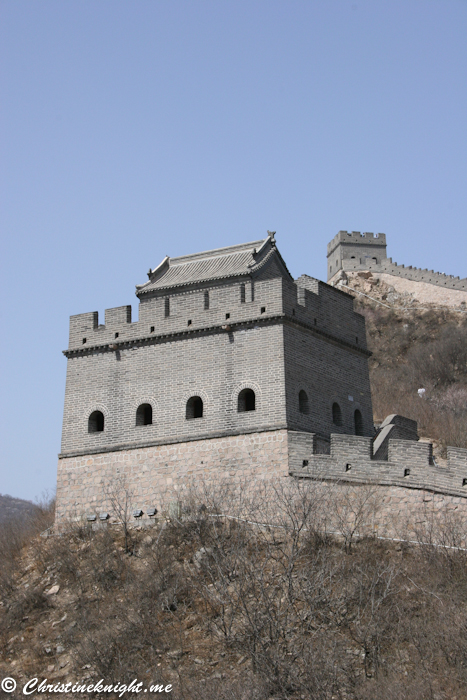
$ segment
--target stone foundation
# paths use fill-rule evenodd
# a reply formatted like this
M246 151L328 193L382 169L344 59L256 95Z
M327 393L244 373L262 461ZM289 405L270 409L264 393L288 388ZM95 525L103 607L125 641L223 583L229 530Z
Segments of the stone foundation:
M274 509L279 494L289 493L288 499L299 489L309 489L310 497L314 499L313 518L318 529L344 534L351 531L361 536L369 535L418 541L428 541L457 546L467 544L467 499L464 494L427 488L422 484L406 488L390 481L381 466L388 463L367 460L357 451L350 474L334 462L336 457L312 454L313 435L281 430L234 436L61 458L58 465L56 522L59 527L71 521L83 521L88 516L108 512L112 523L122 519L111 502L112 494L120 500L119 508L126 507L126 516L130 524L149 524L148 510L155 507L159 513L171 512L182 518L184 512L170 506L180 501L183 505L188 495L185 489L198 483L214 489L227 485L226 493L234 494L237 486L246 495L244 516L273 524L280 512ZM332 453L336 452L338 442L352 441L354 447L371 449L371 439L332 435ZM233 502L228 498L221 507L226 515L240 515ZM310 462L306 467L293 468L298 456L307 455ZM133 510L143 510L142 520L133 520ZM401 440L394 443L406 443L415 448L420 444ZM346 445L346 458L350 459L351 445ZM466 451L458 450L463 464ZM414 471L415 464L412 458L411 466Z
M156 507L159 511L167 509L170 502L177 500L179 491L188 483L198 478L209 485L227 478L238 484L245 480L263 479L288 476L287 430L279 430L213 439L209 439L81 456L60 458L58 465L56 521L58 525L68 520L81 519L87 515L112 510L106 494L116 482L126 485L127 492L131 495L130 509L141 508L146 515L147 508Z

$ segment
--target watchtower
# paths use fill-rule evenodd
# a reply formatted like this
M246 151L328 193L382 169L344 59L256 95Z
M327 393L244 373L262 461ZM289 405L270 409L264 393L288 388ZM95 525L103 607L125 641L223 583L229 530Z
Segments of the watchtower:
M355 231L350 232L344 231L339 231L338 233L327 246L327 276L328 282L339 270L343 269L343 260L353 260L356 265L361 265L367 262L375 264L379 264L387 258L386 251L386 236L383 232L374 234L368 232L362 233Z
M353 297L305 274L294 281L277 248L273 231L265 239L175 258L167 257L148 273L149 280L135 289L139 302L139 321L132 321L130 306L105 310L105 323L100 325L97 311L71 316L70 325L63 430L57 482L57 516L59 520L96 509L107 510L101 490L118 475L124 475L137 498L136 507L161 507L177 497L177 490L189 476L214 480L227 473L238 479L287 475L297 439L311 441L316 449L329 453L331 434L353 434L371 439L374 433L364 317L353 311Z

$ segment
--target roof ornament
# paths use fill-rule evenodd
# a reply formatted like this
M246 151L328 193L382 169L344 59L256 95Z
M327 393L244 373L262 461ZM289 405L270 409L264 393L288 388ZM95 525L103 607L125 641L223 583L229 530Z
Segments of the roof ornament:
M267 233L270 239L272 244L275 244L275 239L276 231L271 231L267 230Z

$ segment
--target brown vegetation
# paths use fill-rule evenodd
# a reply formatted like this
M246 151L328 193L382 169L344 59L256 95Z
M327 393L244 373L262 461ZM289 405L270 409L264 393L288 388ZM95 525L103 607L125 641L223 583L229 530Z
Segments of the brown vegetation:
M453 546L466 536L463 528L453 520L420 532L420 545L393 543L356 535L371 528L370 518L378 505L370 488L355 500L350 486L340 499L323 499L323 485L311 482L297 483L287 480L258 486L254 491L235 490L225 481L216 490L200 489L185 493L181 520L160 519L153 527L132 529L130 550L121 526L102 526L95 530L76 524L59 536L33 538L20 555L17 549L5 554L13 560L10 580L2 579L0 617L1 672L19 680L37 676L51 681L133 681L173 683L171 697L197 700L306 699L435 698L452 700L466 697L467 582L466 551L432 546L428 543L443 536ZM329 534L330 512L340 534Z
M448 309L385 308L366 298L358 296L355 308L366 317L368 345L373 354L370 360L370 378L375 419L380 421L389 414L398 413L418 421L420 435L434 440L440 447L443 455L448 445L467 448L467 314ZM421 398L418 393L418 389L426 389ZM372 294L376 297L377 291L373 290Z

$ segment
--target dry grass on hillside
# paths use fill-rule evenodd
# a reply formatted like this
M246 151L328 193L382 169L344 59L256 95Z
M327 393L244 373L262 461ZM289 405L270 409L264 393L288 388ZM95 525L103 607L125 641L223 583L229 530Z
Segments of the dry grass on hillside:
M132 554L125 553L123 532L117 527L95 531L75 526L61 536L34 539L20 552L11 550L10 579L2 578L0 618L1 672L19 680L37 676L55 682L88 680L161 682L174 684L171 697L193 700L306 700L357 699L420 700L427 698L459 700L467 695L467 610L466 605L467 581L466 552L423 545L411 546L365 539L351 543L326 535L320 518L321 486L313 483L296 484L292 492L275 482L247 495L232 492L228 484L187 497L182 521L160 521L153 528L130 532ZM452 520L443 534L452 541L463 534ZM247 520L273 523L274 527L259 526ZM218 517L228 507L233 518ZM57 594L47 595L52 586L60 586Z
M438 443L443 453L448 445L467 448L467 314L448 309L420 309L405 307L386 308L364 297L357 296L355 309L364 315L366 320L368 347L373 353L369 363L374 415L376 421L381 421L389 414L398 413L418 421L420 435L431 439ZM418 389L426 389L422 399L418 394ZM370 292L377 298L377 287Z

